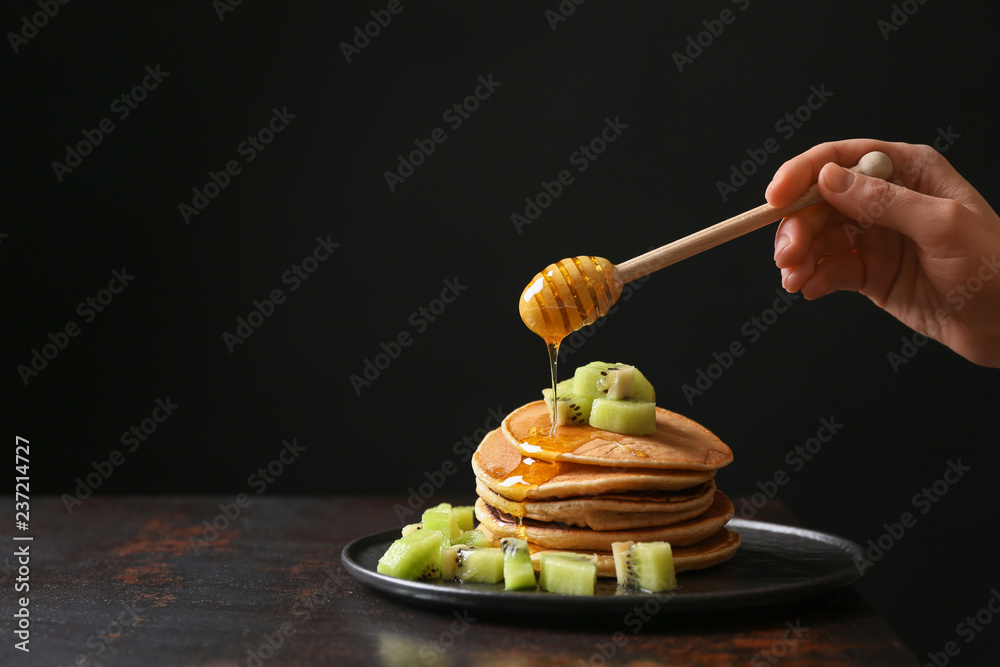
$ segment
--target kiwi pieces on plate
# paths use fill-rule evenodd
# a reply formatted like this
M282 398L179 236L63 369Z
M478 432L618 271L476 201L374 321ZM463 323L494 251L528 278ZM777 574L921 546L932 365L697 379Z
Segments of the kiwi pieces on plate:
M598 361L576 368L573 379L573 391L578 395L593 398L606 398L617 399L630 397L655 403L655 392L651 383L637 368L628 364L600 362Z
M501 548L487 547L470 547L462 545L456 545L444 549L441 554L441 568L442 578L447 581L456 581L464 583L485 583L494 584L502 582L504 578L504 556Z
M613 542L611 546L615 567L617 584L621 586L628 586L627 567L625 559L629 548L635 544L635 541L629 541Z
M442 541L443 547L447 547L453 544L453 539L458 537L461 531L455 518L452 505L448 503L442 503L424 511L421 518L421 522L424 530L434 530L439 532L442 536Z
M542 589L554 593L566 595L580 595L593 596L595 592L597 575L596 556L588 556L581 554L559 553L546 553L541 555L539 585Z
M418 523L408 524L403 527L401 532L401 536L404 537L411 533L422 529L423 527L422 523Z
M491 547L492 545L481 530L474 529L463 532L453 540L453 544L459 545L463 545L471 547Z
M667 542L630 542L612 543L618 583L628 588L654 593L665 592L676 589L677 583L671 545Z
M395 541L378 561L377 569L378 573L403 579L412 580L435 579L441 576L442 536L437 530L417 530Z
M516 590L535 589L537 585L535 575L530 556L528 544L525 540L517 538L502 538L500 542L504 557L504 569L503 567L505 590Z
M586 424L590 416L592 397L582 396L573 391L574 382L572 378L558 383L556 389L557 394L555 410L553 407L551 387L547 387L542 390L543 397L555 424L559 426L566 425Z
M591 426L620 434L641 436L656 433L656 412L655 403L634 398L615 399L595 398L593 404L590 419Z
M472 530L475 527L474 524L475 519L473 506L453 506L453 514L460 531L464 532Z

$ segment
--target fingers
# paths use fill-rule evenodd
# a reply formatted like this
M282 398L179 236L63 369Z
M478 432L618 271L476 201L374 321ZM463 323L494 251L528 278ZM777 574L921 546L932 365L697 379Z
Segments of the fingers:
M934 197L879 179L856 174L833 163L822 167L818 180L821 194L828 203L857 224L856 234L862 234L874 225L893 230L911 238L925 253L933 256L950 255L957 251L956 244L963 243L962 236L954 233L955 227L962 215L962 205L956 201Z
M876 150L884 152L897 164L902 157L904 144L897 144L871 139L853 139L842 141L820 144L789 160L779 167L765 193L766 200L772 205L778 207L791 204L812 184L816 182L823 166L831 162L848 167L854 166L865 153Z
M791 215L782 220L776 231L774 261L779 268L790 268L803 261L814 238L827 222L831 208L826 204L820 204Z
M867 139L852 139L818 145L782 164L775 173L765 192L765 199L772 205L778 207L790 204L796 199L813 183L817 182L823 167L830 162L846 167L854 167L865 153L876 150L883 152L891 158L894 168L889 180L910 189L937 197L955 199L971 206L983 206L987 203L938 151L929 146Z
M809 300L814 300L838 290L861 291L866 283L865 266L858 252L849 252L825 257L816 265L810 277L802 283L799 289L804 297Z
M826 261L831 257L846 253L853 253L856 249L855 240L844 232L840 225L825 225L807 241L801 242L801 253L795 248L797 258L793 261L787 261L790 253L781 254L781 261L775 260L781 270L783 288L790 292L798 291L813 278L818 265Z

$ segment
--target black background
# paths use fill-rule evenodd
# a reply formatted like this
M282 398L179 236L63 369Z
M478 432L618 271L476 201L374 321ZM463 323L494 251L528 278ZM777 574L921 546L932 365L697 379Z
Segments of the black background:
M517 318L514 301L535 271L563 257L595 253L616 263L757 205L780 162L821 141L864 136L937 145L991 202L1000 198L996 177L996 3L784 2L584 3L552 29L546 3L410 3L347 61L342 48L386 3L247 2L221 14L211 3L69 3L20 48L3 53L3 215L0 243L3 291L4 433L31 439L33 493L70 494L116 449L124 457L96 493L237 493L294 438L306 450L266 487L274 494L386 493L404 497L430 478L445 479L432 500L469 500L474 486L464 438L477 439L502 413L537 397L548 379L544 346ZM796 302L752 343L743 327L771 307L780 288L771 227L655 274L566 357L561 376L592 359L633 362L655 383L659 403L707 425L734 449L737 461L718 478L730 497L753 494L782 470L791 477L778 494L805 525L868 543L909 510L918 520L872 567L859 587L919 656L958 641L956 664L980 664L1000 648L1000 623L987 626L967 644L955 626L984 607L1000 581L990 523L995 504L997 371L978 367L931 341L903 366L889 363L912 333L856 293ZM276 288L288 298L232 354L222 337ZM576 179L533 223L518 230L510 218L565 168ZM178 207L235 158L243 170L186 225ZM383 175L438 127L448 138L392 192ZM72 319L82 330L26 385L17 369ZM107 116L116 126L60 183L51 166ZM703 394L689 401L681 390L736 340L747 349ZM771 137L780 148L724 201L716 185ZM570 154L599 135L608 117L628 126L583 173L570 163ZM313 251L319 236L341 246L294 292L281 276ZM90 323L76 311L123 267L136 278ZM972 468L924 515L912 500L957 460ZM180 407L132 452L120 438L167 397ZM815 435L825 417L844 426L801 470L793 470L785 455ZM146 66L170 73L123 121L110 104L142 81ZM237 147L285 108L294 118L250 164ZM674 58L726 8L736 17L680 72ZM475 91L480 75L500 84L456 130L441 115ZM401 332L412 339L369 385L351 384ZM790 136L775 125L808 101L813 87L833 93ZM410 318L439 297L449 280L465 287L431 322ZM0 27L15 32L38 5L8 2Z

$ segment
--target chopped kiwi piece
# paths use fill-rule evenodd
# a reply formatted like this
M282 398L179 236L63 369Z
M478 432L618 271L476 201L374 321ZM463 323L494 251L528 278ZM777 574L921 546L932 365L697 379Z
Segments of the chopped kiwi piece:
M592 398L579 395L573 391L573 379L568 379L557 384L557 403L555 411L553 411L552 394L552 389L548 387L542 390L543 397L556 426L565 425L587 424L591 410Z
M377 572L386 575L409 580L434 579L441 576L442 535L436 530L417 530L395 541L378 561Z
M671 545L667 542L641 542L632 544L625 550L621 561L625 567L622 573L616 551L616 572L619 582L624 578L624 585L644 591L655 593L673 590L677 587L677 583Z
M463 545L471 547L491 547L492 545L481 530L473 529L462 533L453 540L453 543L457 545Z
M652 385L646 377L636 368L635 373L631 397L643 401L651 402L655 404L656 399L655 395L655 391Z
M623 586L628 584L627 577L626 555L629 549L636 542L631 541L615 542L612 543L612 553L614 559L617 583Z
M565 380L557 383L556 388L559 399L571 394L575 394L573 387L574 383L572 378ZM545 402L550 404L552 396L552 387L546 387L541 390Z
M517 538L501 538L501 546L504 556L504 576L505 590L516 590L535 589L537 585L535 575L530 556L528 544L525 540Z
M474 515L474 506L456 506L452 508L454 516L459 528L463 532L473 530L475 518Z
M605 398L618 399L631 397L655 403L655 392L651 384L637 368L628 364L600 362L592 362L576 369L573 379L573 390L576 395L594 398Z
M611 364L603 362L592 362L575 370L573 387L576 394L593 398L599 397L616 399L628 397L631 393L634 384L635 370L633 366L625 364Z
M617 433L628 435L647 435L656 432L656 415L654 403L631 398L616 400L598 398L594 400L589 422L594 427Z
M492 547L478 548L458 545L449 547L443 550L441 556L442 565L441 570L443 579L456 581L464 583L487 583L494 584L503 581L504 574L504 556L501 549Z
M423 525L420 523L414 523L403 526L401 533L401 536L404 537L411 533L422 529Z
M421 519L424 530L435 530L440 532L442 536L442 542L444 547L450 546L455 538L462 532L459 527L455 518L452 506L447 503L442 503L423 512Z
M555 553L546 553L541 555L539 584L542 589L554 593L568 595L582 595L593 596L595 592L597 574L596 557L579 554Z

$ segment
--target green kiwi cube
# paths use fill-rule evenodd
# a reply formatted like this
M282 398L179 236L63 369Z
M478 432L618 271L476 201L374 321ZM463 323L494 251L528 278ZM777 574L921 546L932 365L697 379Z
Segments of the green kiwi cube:
M582 397L622 399L630 397L655 403L655 392L651 383L637 368L628 364L601 362L597 361L575 369L572 388L575 394Z
M505 590L524 590L529 589L534 590L537 586L534 569L532 565L528 544L525 540L517 538L501 538L501 548L504 554L504 576Z
M634 374L633 388L631 397L644 401L651 402L655 404L656 400L655 391L653 386L645 376L636 368Z
M554 409L553 404L551 387L547 387L542 390L543 397L556 426L564 425L580 425L588 423L593 398L576 394L573 390L573 378L557 383L556 392L556 405Z
M457 524L461 532L469 531L474 529L474 523L475 519L473 506L453 506L453 513Z
M462 533L454 539L454 544L459 545L463 545L471 547L491 547L492 545L481 530L473 529Z
M404 526L401 531L401 536L404 537L411 533L423 528L422 524L418 522L418 523L409 524Z
M556 594L594 596L597 576L596 557L579 554L551 553L541 554L540 566L539 585L542 589Z
M575 395L574 388L573 390L574 383L573 379L571 378L557 383L556 389L559 399L571 394ZM546 387L541 390L545 402L550 404L552 396L552 387Z
M435 530L441 533L442 537L442 542L444 547L450 546L455 538L462 532L459 527L455 518L452 506L447 503L442 503L423 512L421 520L424 530Z
M628 584L626 559L629 548L636 543L631 541L614 542L611 544L615 567L617 583L623 586Z
M640 590L655 593L664 592L676 589L677 585L676 575L671 546L668 542L640 542L629 546L624 558L626 570L626 585L634 587Z
M577 395L595 398L607 398L616 399L625 398L631 395L634 386L635 368L627 364L615 364L603 362L592 362L584 366L577 368L574 374L574 391Z
M503 581L504 557L501 549L492 547L471 547L456 545L443 550L441 556L442 565L441 570L443 579L467 583L482 583L495 584Z
M435 579L441 576L441 565L442 539L440 532L433 530L417 530L393 542L380 559L376 568L378 573L407 580Z
M594 400L589 422L591 426L616 433L639 436L652 434L657 431L656 420L656 409L654 403L631 398L625 399L608 399L598 398Z

